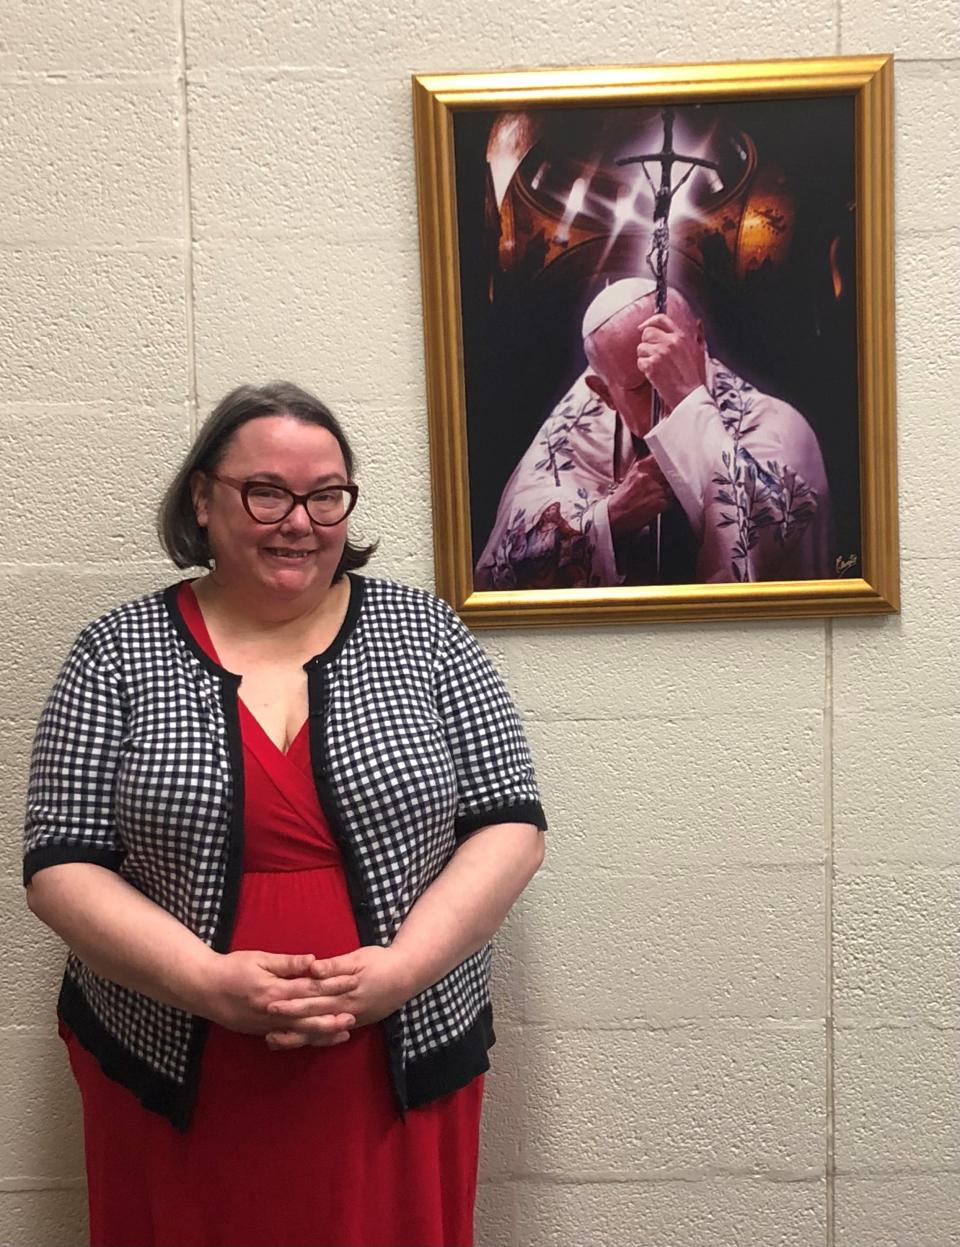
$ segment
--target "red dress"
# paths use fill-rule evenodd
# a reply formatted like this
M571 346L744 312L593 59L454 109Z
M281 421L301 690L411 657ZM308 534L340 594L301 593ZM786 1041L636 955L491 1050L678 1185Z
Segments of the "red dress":
M341 1046L272 1053L260 1037L237 1034L211 1023L191 1127L183 1134L102 1073L95 1059L69 1034L69 1056L83 1099L92 1247L471 1247L482 1080L400 1117L389 1079L385 1045L380 1026L359 1027ZM335 956L359 945L339 851L321 811L312 779L306 723L285 755L240 701L245 774L244 871L231 948ZM180 593L180 607L199 644L217 658L192 591L185 584Z

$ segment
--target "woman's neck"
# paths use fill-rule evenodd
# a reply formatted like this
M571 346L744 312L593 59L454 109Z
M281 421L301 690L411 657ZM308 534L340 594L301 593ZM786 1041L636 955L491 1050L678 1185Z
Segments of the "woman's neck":
M335 622L338 628L346 612L350 594L350 583L346 576L318 593L288 599L260 598L239 587L219 581L214 570L193 583L194 590L208 623L215 622L220 633L228 633L237 639L264 637L282 638L292 645Z

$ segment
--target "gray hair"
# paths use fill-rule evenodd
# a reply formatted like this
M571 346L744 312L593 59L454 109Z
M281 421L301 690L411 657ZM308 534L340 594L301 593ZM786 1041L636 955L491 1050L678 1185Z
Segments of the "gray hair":
M336 440L341 450L349 479L354 476L355 460L351 446L340 424L327 407L315 396L290 382L278 381L261 386L243 385L231 391L217 405L204 423L175 476L165 492L158 509L157 530L161 544L175 565L182 569L196 566L211 567L213 562L205 528L198 524L193 501L191 482L195 473L212 472L221 461L234 435L245 424L258 417L276 415L285 416L326 429ZM366 564L376 549L377 543L366 546L354 546L348 539L333 578L338 581L345 572L357 570Z

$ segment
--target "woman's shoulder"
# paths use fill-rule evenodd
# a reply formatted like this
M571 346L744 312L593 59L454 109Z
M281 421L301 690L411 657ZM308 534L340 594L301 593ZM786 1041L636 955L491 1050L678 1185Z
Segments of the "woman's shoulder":
M447 602L429 590L404 584L390 579L360 575L364 588L364 601L375 609L388 611L392 608L400 608L429 616L444 618L452 613L452 609Z
M179 587L175 584L166 588L151 591L112 606L84 626L78 636L76 643L77 647L109 650L136 641L147 647L152 635L159 639L170 628L170 617L166 599Z
M363 584L363 617L366 624L382 635L392 633L406 640L407 645L417 635L432 648L442 641L443 637L459 625L459 618L447 602L431 591L383 578L364 576L358 578Z

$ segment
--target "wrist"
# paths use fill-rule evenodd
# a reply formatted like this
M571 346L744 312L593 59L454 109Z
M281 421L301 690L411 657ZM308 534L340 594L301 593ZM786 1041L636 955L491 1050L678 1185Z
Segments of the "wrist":
M219 978L225 957L202 943L184 961L180 967L177 995L182 999L184 1010L208 1018L218 991Z
M612 534L619 535L624 527L626 517L629 513L625 503L625 490L619 485L609 496L607 508L607 519Z
M396 987L397 995L401 998L400 1003L405 1003L424 990L433 981L428 970L422 966L400 940L399 944L395 942L386 950L390 958L391 966L391 977Z

